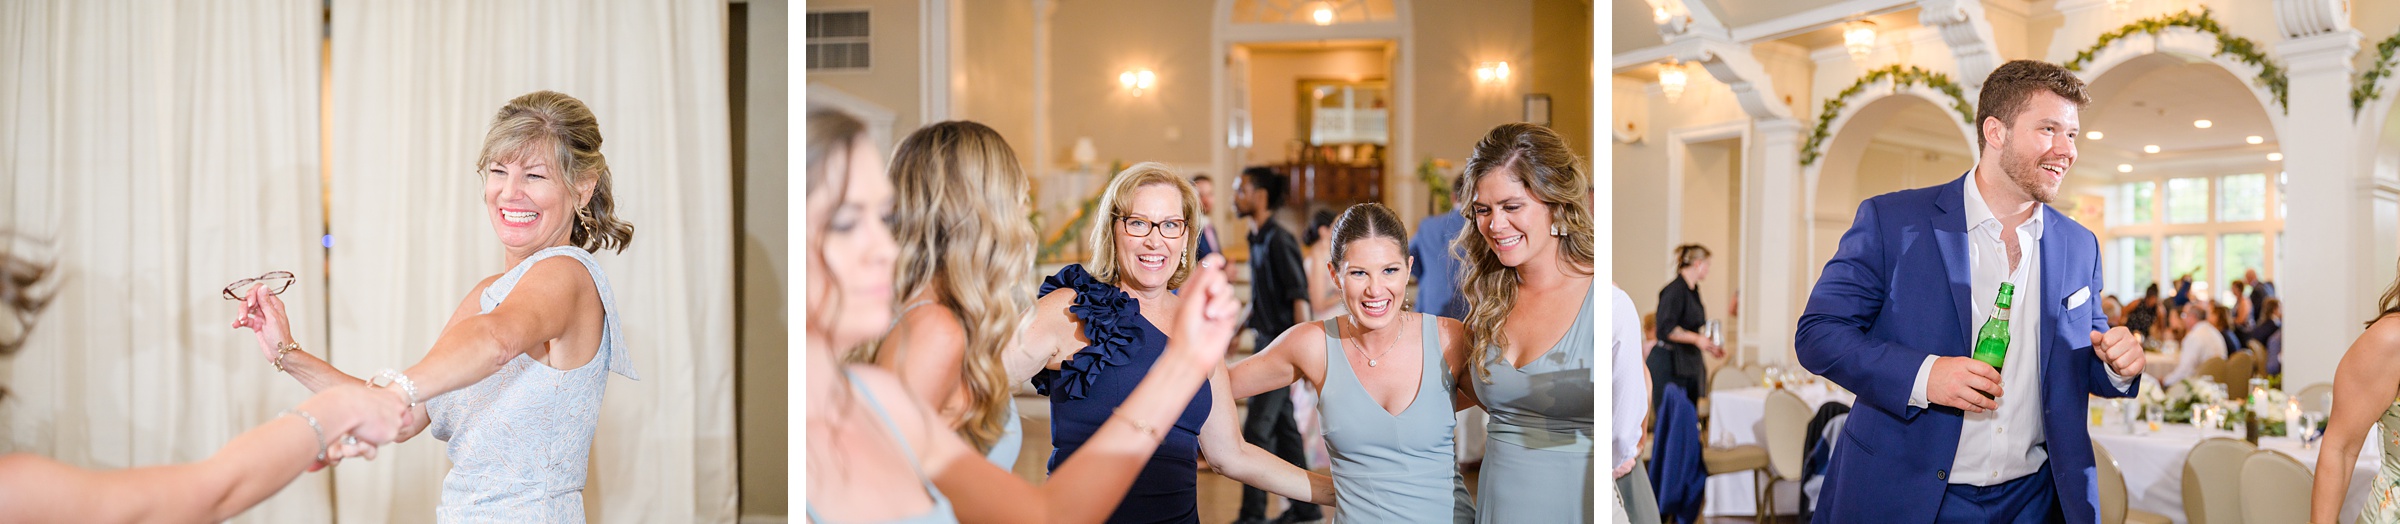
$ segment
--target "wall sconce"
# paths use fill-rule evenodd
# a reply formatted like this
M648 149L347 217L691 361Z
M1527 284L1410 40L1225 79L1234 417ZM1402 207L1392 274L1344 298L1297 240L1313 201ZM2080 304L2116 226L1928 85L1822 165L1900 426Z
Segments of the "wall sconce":
M1659 83L1661 91L1670 103L1677 101L1684 92L1688 85L1688 74L1680 63L1661 64L1658 74Z
M1504 61L1496 62L1482 62L1475 68L1475 77L1478 83L1485 84L1499 84L1506 81L1510 73L1508 64Z
M1324 26L1329 25L1335 21L1335 13L1331 5L1326 2L1318 2L1313 8L1311 15L1311 19L1314 24L1320 26Z
M1155 74L1149 69L1135 69L1121 72L1118 79L1123 88L1132 92L1133 97L1141 97L1145 91L1151 90L1155 85Z
M1877 37L1876 26L1873 22L1862 20L1846 23L1843 29L1844 44L1850 56L1856 61L1864 61L1875 48Z

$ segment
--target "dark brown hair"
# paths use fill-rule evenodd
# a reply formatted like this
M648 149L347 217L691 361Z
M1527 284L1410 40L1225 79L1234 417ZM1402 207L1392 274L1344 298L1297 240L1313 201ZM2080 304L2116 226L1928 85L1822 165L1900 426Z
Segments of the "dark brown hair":
M1691 266L1711 257L1711 251L1699 244L1684 244L1674 249L1677 262L1677 269L1680 270Z
M1996 118L2006 127L2014 127L2016 119L2036 92L2046 91L2058 95L2080 108L2089 105L2090 100L2084 91L2084 82L2069 71L2058 65L2035 60L2015 60L2007 63L1994 70L1986 79L1979 96L1975 125L1978 149L1988 146L1982 127L1984 122Z
M1388 239L1405 248L1408 243L1406 226L1390 209L1378 203L1353 204L1332 222L1331 262L1338 265L1345 261L1351 243L1365 239Z

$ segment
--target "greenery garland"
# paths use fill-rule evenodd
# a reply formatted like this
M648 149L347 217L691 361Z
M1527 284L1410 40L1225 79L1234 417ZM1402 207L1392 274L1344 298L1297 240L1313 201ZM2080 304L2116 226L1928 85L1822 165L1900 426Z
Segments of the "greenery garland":
M2391 76L2396 50L2400 50L2400 30L2376 45L2377 57L2372 66L2362 73L2351 93L2351 104L2355 115L2364 108L2365 104L2382 96L2379 84L2381 79Z
M2256 42L2226 32L2206 6L2197 14L2187 10L2167 16L2141 19L2104 34L2090 47L2077 53L2064 67L2071 71L2081 72L2083 67L2095 59L2097 53L2119 40L2137 33L2154 36L2169 28L2181 27L2209 34L2215 38L2217 47L2212 56L2232 56L2235 61L2260 68L2256 80L2270 91L2273 101L2288 113L2288 77L2284 67L2267 57Z
M1913 65L1892 65L1870 71L1851 85L1825 101L1818 115L1817 122L1802 150L1800 160L1803 166L1814 164L1821 157L1821 149L1829 139L1833 120L1845 109L1850 98L1861 93L1867 85L1889 80L1897 89L1919 84L1937 90L1953 99L1951 108L1958 113L1962 121L1972 124L1974 111L1962 88L1945 74L1926 70Z

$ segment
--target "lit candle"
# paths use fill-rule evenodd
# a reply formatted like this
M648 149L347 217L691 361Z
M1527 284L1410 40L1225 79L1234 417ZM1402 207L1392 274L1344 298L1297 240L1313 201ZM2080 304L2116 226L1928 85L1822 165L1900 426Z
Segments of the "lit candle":
M2314 428L2303 428L2303 422L2302 411L2295 399L2289 399L2285 410L2286 435L2305 439L2306 432Z

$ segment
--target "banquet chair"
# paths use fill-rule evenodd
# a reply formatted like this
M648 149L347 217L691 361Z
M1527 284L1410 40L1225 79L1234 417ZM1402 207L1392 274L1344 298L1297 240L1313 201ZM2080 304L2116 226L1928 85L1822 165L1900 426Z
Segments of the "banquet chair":
M2236 354L2229 358L2217 376L2217 381L2226 386L2228 398L2237 399L2247 398L2249 394L2249 380L2253 375L2256 357L2253 353L2246 352Z
M2173 521L2164 516L2130 508L2127 489L2123 476L2112 456L2096 439L2092 441L2100 499L2101 524L2168 524Z
M1769 393L1764 404L1762 440L1767 452L1768 466L1764 471L1767 477L1762 480L1763 496L1759 498L1760 515L1772 515L1775 509L1775 486L1782 481L1799 482L1804 472L1803 466L1806 458L1805 442L1808 435L1807 426L1814 413L1805 402L1788 390L1778 389ZM1771 517L1759 520L1771 521Z
M2243 522L2241 484L2241 473L2243 462L2257 447L2242 440L2222 437L2204 439L2193 447L2186 457L2182 479L2182 498L2187 521L2191 524L2233 524Z
M1742 365L1740 369L1752 379L1754 383L1761 384L1765 383L1765 366L1754 362Z
M1740 368L1732 366L1727 366L1718 369L1713 375L1710 381L1709 389L1711 393L1722 390L1755 387L1760 385L1761 381L1756 379L1746 371Z
M2310 469L2289 455L2271 450L2259 450L2249 455L2242 464L2240 485L2243 521L2257 523L2282 522L2306 522L2308 517L2313 475Z
M2207 376L2214 380L2222 381L2221 377L2226 366L2226 360L2219 357L2210 357L2198 365L2191 377Z
M2319 413L2329 413L2333 394L2332 386L2328 383L2315 383L2302 388L2296 398L2304 411Z

